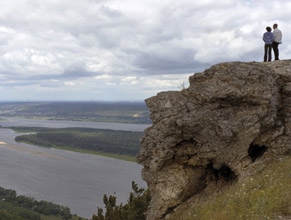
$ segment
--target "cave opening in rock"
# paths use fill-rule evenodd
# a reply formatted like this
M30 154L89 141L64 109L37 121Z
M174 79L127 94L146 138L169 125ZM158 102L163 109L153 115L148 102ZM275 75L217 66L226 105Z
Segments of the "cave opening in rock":
M226 165L222 165L219 169L215 169L213 166L213 163L210 163L207 168L207 174L209 175L210 179L214 180L215 180L215 182L219 181L223 181L230 182L235 181L237 178L236 174L231 169L231 168ZM214 176L214 179L213 178Z
M224 180L232 180L236 179L236 175L235 174L228 166L224 165L218 170L219 177L220 176L224 178Z
M248 154L252 160L252 162L255 162L256 159L262 156L266 152L268 148L264 145L261 146L256 144L251 143L251 144L248 150Z
M224 165L223 166L219 168L221 169L214 169L216 180L221 180L229 182L231 182L237 178L237 176L235 174L228 166Z

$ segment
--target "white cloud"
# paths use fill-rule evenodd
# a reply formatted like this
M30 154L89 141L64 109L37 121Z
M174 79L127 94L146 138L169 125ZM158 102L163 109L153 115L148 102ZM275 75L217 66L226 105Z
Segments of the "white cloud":
M1 100L42 99L75 100L141 100L164 90L178 90L187 80L189 75L203 70L211 65L220 62L237 60L246 61L262 61L263 46L262 37L266 26L272 26L276 21L283 32L283 43L280 47L281 59L289 59L291 48L289 41L291 37L291 26L289 17L291 6L290 2L281 0L273 1L237 0L239 1L223 0L219 1L211 0L200 1L186 0L177 1L165 0L158 1L154 0L85 0L81 1L73 0L45 0L41 1L33 0L1 0L0 5L0 88L2 92Z
M68 86L76 86L76 83L71 81L67 81L63 83L65 84L63 85Z

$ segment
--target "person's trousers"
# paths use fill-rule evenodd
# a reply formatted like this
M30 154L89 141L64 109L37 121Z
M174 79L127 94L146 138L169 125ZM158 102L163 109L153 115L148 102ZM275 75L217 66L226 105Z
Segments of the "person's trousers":
M266 61L270 62L272 58L272 51L273 45L271 44L265 44L264 51L264 62L268 62Z
M275 59L275 60L279 60L279 51L278 47L279 43L275 42L273 42L273 48Z

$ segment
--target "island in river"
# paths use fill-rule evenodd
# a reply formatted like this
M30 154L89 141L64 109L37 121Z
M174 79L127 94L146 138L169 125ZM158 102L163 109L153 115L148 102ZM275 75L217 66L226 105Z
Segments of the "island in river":
M97 206L103 207L102 199L104 194L115 194L119 202L125 202L131 190L131 182L134 181L144 188L146 183L141 179L141 166L135 163L99 156L67 151L51 148L41 148L37 146L15 142L14 138L19 135L10 129L0 128L0 153L1 157L0 164L0 185L4 187L16 190L18 194L34 197L38 200L46 200L66 206L70 208L71 212L90 219L97 210ZM36 120L20 118L4 118L0 123L2 127L20 126L47 127L55 128L76 127L89 127L110 129L115 130L142 131L150 125L148 124L129 124L90 122L70 121Z

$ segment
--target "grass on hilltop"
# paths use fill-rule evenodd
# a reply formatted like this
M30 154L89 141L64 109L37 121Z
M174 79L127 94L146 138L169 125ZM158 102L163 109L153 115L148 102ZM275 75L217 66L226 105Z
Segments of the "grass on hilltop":
M191 205L194 207L187 207L187 210L179 210L168 220L207 220L211 219L220 220L248 220L287 219L291 219L291 189L290 185L291 181L291 174L290 170L291 166L291 157L270 163L267 168L255 176L247 178L241 183L235 184L220 195L209 201Z

